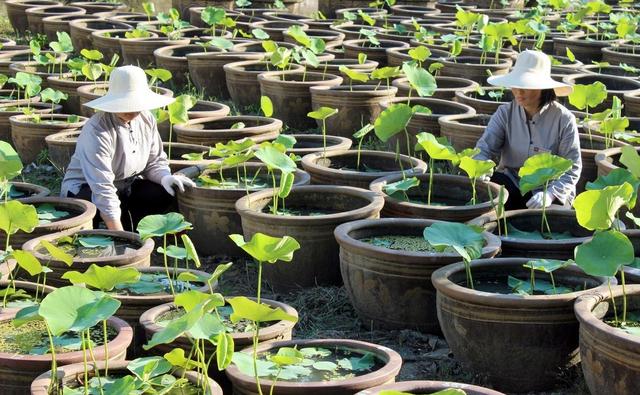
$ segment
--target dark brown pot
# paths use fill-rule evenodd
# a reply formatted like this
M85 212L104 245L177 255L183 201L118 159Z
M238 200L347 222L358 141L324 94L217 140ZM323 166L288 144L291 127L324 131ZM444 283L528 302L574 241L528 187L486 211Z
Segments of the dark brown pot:
M178 142L203 145L208 146L213 146L219 142L226 144L229 140L239 140L245 138L250 138L257 142L275 139L279 134L282 127L282 123L279 119L255 116L228 116L223 118L201 118L190 120L185 124L175 125L174 130ZM234 129L231 126L240 122L244 123L246 127Z
M556 295L518 295L476 290L466 287L465 267L461 262L436 270L431 278L437 293L437 310L441 328L450 347L456 358L473 371L487 376L489 382L499 390L515 392L543 391L551 388L559 382L558 372L574 364L578 351L578 322L573 312L573 303L580 295L606 290L607 278L588 276L575 265L554 271L555 284L577 287L586 286L586 290ZM528 280L531 270L523 267L531 258L500 258L476 260L470 264L475 285L491 283L505 284L509 275ZM549 280L548 274L537 272L534 277Z
M378 395L382 393L382 391L398 391L405 392L410 394L415 393L434 393L449 389L458 389L463 391L468 395L504 395L503 393L490 389L473 385L453 382L433 381L404 381L380 386L372 388L357 393L354 395Z
M126 23L92 18L81 18L69 22L69 32L75 51L80 51L83 49L91 49L93 45L92 37L91 33L98 30L121 29L133 29L132 25Z
M0 73L7 75L9 75L9 66L14 63L18 62L29 61L33 59L30 49L24 49L20 50L10 51L0 53Z
M152 308L146 311L139 317L140 325L144 328L147 339L151 339L152 335L164 329L157 322L158 318L164 314L175 309L174 303L165 303ZM282 340L290 340L292 337L292 330L295 324L294 322L286 321L277 321L266 327L261 327L258 339L260 343L270 343ZM162 355L177 347L189 352L192 347L191 341L184 336L180 336L170 344L159 344L148 351L153 354ZM252 344L253 332L234 332L230 333L234 340L234 350L239 351ZM280 308L288 314L298 317L298 313L294 308L286 304L272 300L262 298L260 302L266 304L273 308Z
M57 41L57 32L63 32L70 33L70 28L69 23L74 20L81 19L100 19L99 16L83 14L81 15L62 15L48 16L42 19L43 31L49 41Z
M154 51L155 62L158 67L169 70L172 74L171 83L176 87L180 87L190 83L188 63L186 55L192 53L199 53L205 51L199 44L189 44L187 45L177 45L167 46L159 48Z
M9 120L12 116L19 115L23 115L22 109L29 107L36 113L41 115L50 114L52 111L56 113L61 111L62 106L54 104L53 109L50 103L33 103L33 102L27 106L27 104L0 103L0 140L9 142L13 144L11 132L11 125Z
M258 21L254 22L250 25L252 29L258 28L263 30L269 35L269 39L278 42L283 42L284 40L285 32L289 27L294 26L300 26L304 30L308 30L309 26L301 22L291 20L287 21L280 20L280 21L267 20L265 21Z
M343 42L343 46L345 51L344 57L357 59L360 53L366 54L368 59L378 62L381 67L387 66L387 49L396 48L409 48L409 44L401 41L381 39L379 45L375 46L370 43L368 39L358 39L356 40L348 40Z
M513 100L512 92L506 88L503 92L503 97L498 101L485 96L481 96L477 91L460 92L456 92L455 96L455 100L471 107L479 114L484 114L493 115L501 105ZM482 89L487 92L494 90L500 90L503 88L495 87L483 87Z
M622 100L626 107L625 95L635 95L640 94L640 81L638 81L622 77L585 73L587 74L577 74L565 76L562 81L571 84L591 84L595 82L601 82L607 87L607 97L602 103L594 108L589 109L589 113L599 112L611 108L613 99L614 95L615 96ZM567 99L567 103L570 109L577 109L570 105Z
M287 125L292 128L302 130L313 127L317 122L313 119L308 117L307 114L312 111L312 105L310 87L315 86L337 86L341 84L342 78L334 75L295 71L286 71L282 72L266 72L258 75L258 81L260 85L261 95L267 96L272 100L274 107L274 117L281 120Z
M155 66L155 60L154 51L159 48L174 45L186 45L190 43L190 39L186 38L182 39L171 40L165 37L150 37L148 38L141 38L120 40L120 45L122 56L122 60L123 64L132 65L137 65L143 68L147 68Z
M18 355L6 353L0 353L0 375L3 379L0 383L0 393L10 395L22 395L29 392L32 382L43 372L51 369L51 355ZM116 317L112 317L107 320L108 326L116 330L117 336L107 343L110 361L120 361L126 358L126 350L132 340L132 328L124 321ZM56 353L56 362L59 367L82 362L84 354L81 350L72 352ZM104 360L106 356L103 345L93 349L95 360ZM3 317L3 321L10 320L13 316Z
M436 312L436 293L431 283L431 275L435 269L460 261L460 256L455 253L417 252L387 249L360 240L365 238L389 235L401 235L422 236L424 229L437 221L424 219L384 218L385 219L362 220L345 223L337 227L334 233L340 247L340 257L342 278L349 297L364 326L385 329L410 329L430 333L441 334ZM498 254L500 247L500 240L492 234L484 231L485 245L482 251L482 258L491 258Z
M640 53L636 53L636 49L632 47L608 47L602 48L602 52L603 56L602 59L604 62L608 62L612 64L617 64L624 63L628 65L636 67L640 67Z
M64 172L70 163L71 158L75 151L77 140L81 130L73 130L71 131L59 132L45 137L45 142L47 146L48 153L48 157L54 166L62 172Z
M35 123L33 115L15 115L10 117L9 120L11 127L11 137L17 152L24 163L30 163L35 161L43 150L47 148L45 138L50 135L60 132L70 131L82 128L87 119L80 116L78 122L67 122L70 115L60 114L45 114L41 116L41 123ZM58 121L62 123L47 123L47 121Z
M74 258L71 270L83 272L87 270L92 263L101 266L108 265L116 267L134 267L138 268L150 266L150 256L153 250L154 242L150 239L142 241L137 233L122 231L96 230L82 230L80 231L67 231L44 235L36 238L32 238L23 245L23 249L30 252L37 258L43 262L49 262L49 266L53 271L46 276L51 285L56 286L63 286L68 284L67 280L60 279L61 277L70 267L63 262L51 257L47 254L41 252L40 244L41 240L47 240L55 245L55 240L67 235L71 236L75 234L80 235L103 235L125 240L130 243L134 243L140 247L127 251L123 254L105 257L81 258Z
M355 24L351 22L346 23L342 23L335 25L331 25L330 28L331 29L341 33L345 34L345 40L342 42L353 40L359 40L363 38L363 36L360 32L363 28L377 32L377 33L382 31L382 28L376 26L372 26L359 24Z
M187 111L188 119L213 118L222 118L228 115L230 111L230 107L224 104L205 100L198 100L194 106ZM170 125L169 120L158 124L158 130L163 141L168 142L169 140L169 131ZM176 141L176 136L173 132L171 141Z
M384 362L383 366L379 369L370 373L355 377L340 380L328 381L293 382L279 381L275 383L274 393L285 395L298 395L302 393L310 395L351 395L358 391L378 385L394 381L401 368L402 360L399 354L391 349L378 345L355 340L341 339L312 339L310 340L299 340L285 341L262 345L258 347L258 353L270 351L274 352L281 347L296 347L300 348L309 347L335 348L340 347L371 353ZM252 377L242 374L235 365L231 365L226 371L227 375L233 384L233 393L239 395L258 395L256 380ZM263 394L268 392L273 384L273 381L266 379L260 379L260 386Z
M435 77L437 88L431 97L450 101L454 101L457 92L462 92L462 93L475 91L479 88L479 84L471 80L465 78L451 77ZM402 97L407 97L411 94L412 97L417 97L416 92L411 88L407 78L398 78L393 81L392 85L398 88L397 96Z
M33 7L52 6L62 6L62 3L58 1L44 0L7 0L5 4L7 16L12 27L19 34L24 34L29 28L26 12L26 10Z
M589 390L593 395L602 395L614 393L633 393L640 379L640 367L638 363L638 355L640 355L640 339L619 329L606 324L603 320L613 318L611 298L609 290L600 290L599 292L581 296L574 305L575 313L580 323L580 353L582 370ZM631 285L626 287L628 311L636 311L640 306L640 285ZM623 288L619 286L612 289L618 314L622 311Z
M577 59L589 65L593 61L602 61L602 49L608 47L622 43L623 41L618 39L610 40L593 40L593 34L588 34L579 38L567 37L556 37L553 39L554 43L554 50L555 54L565 56L567 48L571 50Z
M53 6L48 6L28 8L25 12L27 16L27 21L31 32L35 34L44 34L43 18L45 17L57 15L84 15L87 11L79 7L67 6L62 6L57 5Z
M62 112L66 114L81 114L80 99L78 92L78 88L85 85L91 85L95 82L86 79L83 75L74 80L71 76L50 75L52 76L47 77L47 84L53 89L58 90L68 95L67 100L61 101Z
M397 88L371 85L354 85L350 86L314 86L310 87L312 107L314 111L322 107L337 108L339 112L325 120L326 130L333 135L352 138L353 134L365 125L369 123L373 124L381 112L381 103L392 99L396 96ZM324 123L320 120L316 120L318 127L322 128Z
M185 168L193 166L201 166L205 167L215 162L216 160L208 155L210 148L202 145L171 142L163 142L163 148L169 159L169 166L172 173L177 172ZM182 155L187 154L191 154L194 153L204 153L203 160L191 160L183 158Z
M268 190L252 193L239 199L236 203L236 209L242 219L242 226L245 239L250 239L255 233L260 232L279 237L286 235L293 237L301 243L301 248L295 253L292 261L284 265L267 265L264 269L264 276L277 292L322 284L337 284L341 282L339 268L338 246L333 234L334 229L340 224L358 219L377 218L385 201L380 194L357 188L340 186L323 186L316 185L294 187L286 201L286 209L324 210L329 207L333 211L329 214L293 216L274 215L266 211L272 200L273 190Z
M627 69L620 66L608 65L609 66L589 65L584 65L579 68L578 72L582 72L599 74L616 76L620 77L624 77L636 80L640 80L640 71L633 71L633 69Z
M474 148L477 142L485 131L491 116L487 114L475 114L473 115L455 115L443 116L438 120L440 127L440 134L448 139L457 152L461 151L467 148Z
M429 174L414 175L420 181L420 185L406 192L412 201L399 200L388 195L384 192L384 187L388 184L402 180L402 176L394 175L380 178L372 182L369 189L383 195L385 199L385 204L381 216L386 217L416 218L440 220L458 222L466 222L480 215L492 212L494 205L498 203L499 185L491 182L487 183L478 182L476 186L477 198L477 205L466 204L472 199L472 189L470 180L466 177L462 176L443 174L433 174L432 203L444 203L444 205L427 205ZM493 205L490 200L489 193L489 187L493 198ZM420 200L425 203L415 203Z
M113 56L117 54L119 58L117 65L121 65L123 61L122 52L120 41L123 40L128 40L125 35L132 29L110 29L108 30L99 30L91 33L94 47L98 50L103 53L105 59L108 61L113 58ZM156 33L150 32L147 33L152 37L158 37Z
M10 245L15 249L21 248L24 243L34 238L60 232L74 232L87 229L92 229L92 220L96 213L96 207L90 202L84 200L61 197L31 197L20 199L22 203L36 206L43 204L52 204L57 209L70 212L71 217L49 223L36 226L32 232L28 233L20 231L10 236ZM0 241L4 246L6 242L6 237L4 233L0 235Z
M69 4L79 7L84 8L88 14L93 14L103 12L109 12L124 11L128 9L128 6L125 4L120 2L98 1L86 1L84 2L72 2Z
M264 57L264 53L246 52L221 52L218 50L207 50L210 52L204 53L194 53L186 55L190 77L194 85L199 91L203 91L206 96L210 96L219 99L229 99L229 95L225 75L224 66L230 63L248 60L259 60Z
M245 107L255 105L259 105L261 97L260 86L258 82L258 74L275 69L267 61L261 60L246 60L243 61L228 63L223 66L227 88L232 101L238 106ZM291 70L298 71L304 71L304 66L293 64Z
M424 173L427 169L427 164L421 160L403 155L398 156L392 152L365 150L360 151L360 162L364 169L376 169L372 170L356 170L358 150L349 151L341 151L319 152L306 155L302 159L302 167L310 174L312 184L323 185L341 185L367 189L372 181L381 177L395 175L402 177L403 172L406 176Z
M304 31L310 39L322 39L326 45L338 45L342 44L345 38L345 34L327 29L308 29ZM284 36L284 42L295 44L299 44L294 38L289 35L285 33Z
M640 92L629 93L624 95L624 99L625 111L626 115L633 117L640 117Z
M47 188L35 184L20 182L11 181L10 184L12 188L22 193L25 196L14 200L23 201L28 198L39 198L49 196L51 191Z
M367 59L361 65L357 59L336 58L328 61L322 62L316 67L309 64L306 61L300 62L305 66L307 71L322 73L327 73L343 77L343 84L345 85L349 84L350 80L346 75L339 70L342 66L348 67L349 69L364 73L370 73L378 67L378 63L372 60Z
M501 256L508 257L535 257L549 259L574 259L574 248L591 238L591 233L579 225L574 210L556 208L548 208L545 213L550 227L553 232L569 232L573 237L568 239L560 240L532 240L500 236L502 244L502 251ZM505 215L508 223L523 231L539 231L541 227L542 209L525 209L519 210L506 211ZM469 222L471 224L481 226L495 234L497 233L495 213L488 213Z
M406 130L409 135L409 140L408 144L405 134L401 132L390 138L387 143L388 150L395 152L398 147L402 154L408 154L408 148L413 152L417 142L416 135L421 132L428 131L436 136L440 136L440 126L438 121L440 117L447 115L458 114L471 115L475 114L475 110L471 107L465 104L445 100L428 98L416 98L396 97L396 98L380 104L383 111L392 104L399 103L406 103L412 106L417 105L421 105L432 109L432 114L415 113L407 125Z
M450 76L454 77L463 76L476 82L483 86L486 85L488 76L486 70L490 70L493 75L502 75L507 74L514 62L508 57L500 57L497 65L492 57L488 57L486 63L482 64L479 57L473 56L460 56L455 59L451 58L446 58L441 61L444 65L441 71L441 76Z
M360 8L367 7L370 1L364 0L318 0L318 9L328 18L332 18L336 17L336 11L346 7L349 8L359 7Z
M193 224L193 229L188 233L199 252L208 255L216 255L237 256L243 253L227 235L242 233L241 219L235 208L235 204L238 199L258 189L225 189L196 186L197 187L186 187L184 192L178 194L178 201L179 211L184 215L186 220ZM202 174L209 174L212 178L219 173L215 170L207 170L202 166L193 166L179 171L194 180ZM266 174L266 168L262 163L246 163L247 171L250 177L259 173ZM294 176L294 185L307 185L311 179L305 171L297 170ZM223 169L223 177L236 178L236 168ZM245 171L241 168L241 174Z
M77 363L60 367L56 373L56 377L65 385L77 384L78 378L84 373L85 368L83 363ZM49 370L36 378L31 385L31 395L49 395L49 387L51 380L51 371ZM129 375L132 373L127 369L127 365L132 361L122 360L110 362L108 366L110 377L112 372L114 377ZM202 385L204 378L200 374L193 371L186 371L183 376L191 383L196 386ZM208 378L208 395L223 395L222 388L213 380ZM101 377L104 377L105 362L98 361L97 363L89 362L88 371L92 372L97 369L100 373ZM178 370L172 373L176 379L182 378L182 371Z
M324 138L320 135L298 134L291 135L296 139L296 143L292 149L287 150L288 154L292 153L298 156L302 157L308 154L319 152L340 151L351 149L352 144L352 140L343 137L327 135ZM326 141L326 149L324 146L324 141Z
M44 65L39 64L35 61L16 62L9 65L8 76L15 77L17 72L25 72L39 76L42 80L41 85L41 89L46 89L48 85L47 77L54 75L61 75L66 76L69 70L63 61L61 68L60 65L62 58L57 58L55 66L52 66Z
M587 182L595 181L598 176L598 171L595 159L596 155L605 149L605 138L600 135L589 135L584 133L580 133L580 141L582 164L582 169L579 180L576 187L576 193L584 192ZM621 147L628 144L614 139L613 143L613 147ZM592 122L593 127L598 128L593 124Z

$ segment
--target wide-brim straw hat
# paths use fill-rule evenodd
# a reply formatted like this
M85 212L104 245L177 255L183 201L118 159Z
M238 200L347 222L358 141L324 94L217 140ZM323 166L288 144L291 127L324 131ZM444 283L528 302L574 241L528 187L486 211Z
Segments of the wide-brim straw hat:
M508 74L490 77L486 80L491 85L509 88L532 89L537 89L541 90L550 89L554 89L556 96L568 96L574 90L571 85L556 81L551 78L551 60L547 55L540 51L526 50L519 54L514 67Z
M96 110L113 113L138 112L146 110L150 110L163 107L173 102L175 98L158 94L154 92L149 88L145 72L137 66L129 65L115 68L110 75L108 91L105 95L101 97L88 102L85 105Z

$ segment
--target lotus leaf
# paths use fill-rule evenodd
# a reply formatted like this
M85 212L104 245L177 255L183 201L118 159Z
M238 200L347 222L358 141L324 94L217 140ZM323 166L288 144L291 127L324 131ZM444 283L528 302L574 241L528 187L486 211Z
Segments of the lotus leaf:
M591 240L580 245L575 248L575 261L587 274L595 276L614 276L623 265L631 264L634 260L634 251L632 243L623 233L615 230L604 231L596 232Z
M572 161L549 153L542 153L530 157L525 161L518 174L520 178L519 187L522 194L524 194L547 183L560 177L572 167Z

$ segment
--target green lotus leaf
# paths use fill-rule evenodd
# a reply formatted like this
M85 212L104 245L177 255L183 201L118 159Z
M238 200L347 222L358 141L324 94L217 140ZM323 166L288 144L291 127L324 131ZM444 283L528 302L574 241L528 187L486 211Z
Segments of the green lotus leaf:
M534 189L542 186L548 182L559 178L573 166L570 160L548 153L541 153L528 158L520 169L518 174L520 178L519 187L522 195Z
M462 223L444 222L437 222L424 229L423 235L426 241L438 250L442 251L448 247L453 249L468 262L481 256L484 243L484 239L481 231Z
M575 261L577 265L581 267L583 271L589 275L598 276L614 276L623 265L631 264L634 260L634 249L632 243L623 233L613 230L609 230L595 233L592 239L580 245L575 248Z

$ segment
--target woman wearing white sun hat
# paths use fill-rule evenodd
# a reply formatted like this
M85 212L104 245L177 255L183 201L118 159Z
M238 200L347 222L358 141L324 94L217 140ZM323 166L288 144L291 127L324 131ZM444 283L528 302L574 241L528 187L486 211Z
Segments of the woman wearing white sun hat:
M514 100L501 106L491 118L482 136L475 146L481 151L475 158L484 160L498 158L500 162L491 180L505 186L509 193L509 198L505 208L510 209L548 207L555 201L569 208L576 194L576 187L582 167L578 131L575 116L566 108L556 101L556 96L568 96L572 91L572 86L551 79L551 62L547 55L538 51L526 50L519 55L512 71L505 75L489 77L488 82L493 85L510 88L513 94ZM518 186L518 171L528 157L547 151L570 160L574 163L570 170L557 180L550 183L546 194L541 190L521 196Z
M157 214L169 211L175 203L173 186L184 192L184 185L194 186L193 181L182 175L171 175L154 116L148 110L166 106L175 100L155 93L148 87L145 72L137 66L122 66L114 69L110 75L108 94L85 104L99 111L87 121L82 130L61 187L61 196L79 198L92 201L97 207L108 229L115 230L134 230L140 219L149 214ZM97 216L93 223L99 222Z

